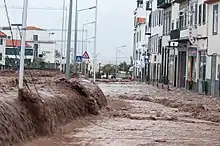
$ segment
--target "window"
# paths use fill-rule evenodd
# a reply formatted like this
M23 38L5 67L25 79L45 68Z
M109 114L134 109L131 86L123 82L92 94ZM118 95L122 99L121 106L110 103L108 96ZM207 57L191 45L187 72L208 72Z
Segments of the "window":
M177 18L176 23L176 29L180 29L179 20Z
M197 15L198 11L197 13L198 9L198 4L195 4L195 9L194 18L195 16L194 23L196 29L197 27Z
M172 20L171 30L174 30L174 20Z
M206 4L203 4L203 14L202 21L204 25L206 22Z
M28 56L33 56L33 49L25 49L25 55Z
M38 35L33 35L33 39L34 41L38 41Z
M19 55L19 49L17 48L6 48L6 55Z
M190 15L190 24L192 27L193 23L193 13L192 13ZM190 10L191 12L193 12L193 5L191 5Z
M161 12L160 24L163 25L163 10L159 11Z
M3 56L2 57L2 53L0 53L0 60L2 60Z
M169 30L168 28L168 34L170 34L171 28L171 11L169 11L168 21L169 19L168 24L169 28L168 26Z
M11 36L7 36L7 39L11 39Z
M187 26L187 13L188 12L184 11L184 30Z
M213 35L217 35L218 33L218 5L219 4L213 6L213 23L212 25L213 29Z
M139 41L141 41L142 40L141 35L141 31L140 29L139 36Z
M161 24L161 11L159 9L159 21L158 19L159 23L159 27Z
M0 39L0 45L3 45L3 39Z
M199 20L198 24L201 25L202 17L201 19L202 15L202 5L200 3L199 8L199 13L198 16L199 14L198 22Z

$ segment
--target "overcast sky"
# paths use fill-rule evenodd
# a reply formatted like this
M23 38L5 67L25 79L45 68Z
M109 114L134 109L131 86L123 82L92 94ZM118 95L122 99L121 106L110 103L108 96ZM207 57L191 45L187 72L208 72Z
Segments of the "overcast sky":
M123 45L127 45L127 47L122 49L123 54L118 55L121 57L128 57L124 59L129 61L129 58L132 54L132 42L133 20L133 12L135 8L136 4L136 0L99 0L98 15L97 53L99 53L99 60L106 63L108 61L114 62L116 54L115 47ZM62 11L40 10L36 10L30 9L28 12L28 25L32 25L44 28L61 28L62 20ZM12 23L21 23L21 18L22 10L9 9L12 6L22 7L23 0L6 0L8 4L9 10L9 15ZM49 7L58 8L62 8L63 0L29 0L29 8L37 7L40 8ZM82 25L87 22L94 21L94 10L79 12L79 29L82 29ZM79 9L90 7L95 5L95 0L79 0ZM1 17L0 24L2 26L7 26L7 23L4 9L1 7L0 12ZM88 36L89 38L94 36L94 28L92 24L87 27L88 31ZM92 39L88 46L88 50L91 57L92 56L93 50L93 41ZM57 39L61 40L60 39L60 32L55 32L57 35ZM82 44L78 43L78 49L81 53L81 45ZM81 31L78 36L79 36L78 40L81 40ZM4 4L2 0L1 6ZM66 0L67 2L70 0ZM74 27L74 20L73 25Z

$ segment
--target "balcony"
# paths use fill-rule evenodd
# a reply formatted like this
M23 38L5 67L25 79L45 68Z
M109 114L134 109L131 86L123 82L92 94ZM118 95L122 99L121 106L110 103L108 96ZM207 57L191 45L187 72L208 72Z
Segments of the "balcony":
M177 3L181 3L187 0L174 0L173 2Z
M171 7L172 3L171 5L171 0L157 0L157 8L160 8L165 9L169 7Z
M171 30L170 36L171 40L178 39L180 38L180 29L174 29L176 30Z
M204 1L206 4L210 4L220 1L220 0L206 0Z

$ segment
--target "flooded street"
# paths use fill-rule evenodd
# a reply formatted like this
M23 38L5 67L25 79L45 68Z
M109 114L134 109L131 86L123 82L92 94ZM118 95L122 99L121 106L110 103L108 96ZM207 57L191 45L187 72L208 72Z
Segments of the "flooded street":
M72 146L80 145L85 146L89 145L94 146L101 146L105 145L116 146L133 146L156 145L200 145L220 145L220 101L216 99L194 93L181 89L175 89L169 91L149 85L136 83L100 83L99 86L102 89L108 100L108 107L102 110L98 116L89 116L80 118L63 127L54 135L50 137L44 137L25 144L24 146Z

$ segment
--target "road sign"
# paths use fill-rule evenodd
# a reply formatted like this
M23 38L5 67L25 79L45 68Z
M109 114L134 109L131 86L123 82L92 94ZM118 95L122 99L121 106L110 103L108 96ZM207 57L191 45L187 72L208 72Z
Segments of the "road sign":
M76 56L76 62L82 62L82 56Z
M82 58L86 59L90 59L89 55L87 51L85 51L82 57Z

